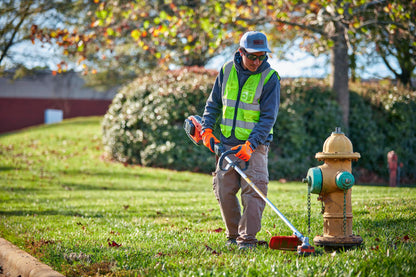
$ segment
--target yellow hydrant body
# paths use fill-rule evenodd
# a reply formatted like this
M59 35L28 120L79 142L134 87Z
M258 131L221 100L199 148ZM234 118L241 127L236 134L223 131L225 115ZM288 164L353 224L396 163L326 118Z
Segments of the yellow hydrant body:
M322 201L323 205L323 215L324 223L322 236L316 236L313 241L315 245L332 249L343 248L348 248L362 244L363 239L359 236L353 235L352 230L352 221L351 188L355 182L354 177L351 172L352 170L351 164L353 160L357 160L361 157L359 153L354 153L351 141L342 133L340 128L336 128L335 132L332 132L331 136L327 138L323 146L323 151L316 154L315 157L318 161L323 161L324 164L314 168L309 168L307 178L303 181L308 183L309 192L319 194L318 200Z

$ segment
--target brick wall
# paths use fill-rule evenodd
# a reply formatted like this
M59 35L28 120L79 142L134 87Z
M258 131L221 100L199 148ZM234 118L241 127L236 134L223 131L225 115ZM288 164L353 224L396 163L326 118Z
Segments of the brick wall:
M103 115L105 114L112 100L98 100L76 99L53 99L19 98L0 98L0 133L3 133L18 130L23 128L41 124L45 122L44 114L46 109L57 109L62 110L64 119L69 118L82 116Z
M101 92L85 86L85 82L77 73L71 72L56 76L52 76L51 72L45 71L13 81L9 78L0 77L0 133L10 132L34 125L43 124L45 121L45 109L58 109L63 111L63 118L69 118L83 116L104 115L117 91L117 88Z

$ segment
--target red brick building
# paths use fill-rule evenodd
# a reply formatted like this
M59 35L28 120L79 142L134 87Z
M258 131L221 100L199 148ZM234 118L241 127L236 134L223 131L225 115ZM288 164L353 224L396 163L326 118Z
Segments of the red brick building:
M78 73L70 72L64 74L53 76L50 71L46 71L15 80L4 77L0 77L0 133L13 131L31 126L45 123L45 111L50 109L62 111L63 118L69 118L83 116L104 115L116 93L117 88L112 89L104 92L97 91L92 88L86 87L84 80L80 77Z

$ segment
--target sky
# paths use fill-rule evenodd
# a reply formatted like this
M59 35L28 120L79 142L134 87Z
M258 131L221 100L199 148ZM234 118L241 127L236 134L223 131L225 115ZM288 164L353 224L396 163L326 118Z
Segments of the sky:
M283 78L309 77L316 78L326 78L330 72L330 65L328 55L322 55L316 58L296 46L286 53L285 59L278 58L274 53L269 54L269 63L279 74ZM26 42L13 50L18 52L20 57L18 60L30 68L38 66L42 67L46 66L53 70L57 69L56 65L61 61L59 54L63 51L54 46L48 45L43 46L39 43L33 44ZM392 78L393 74L387 68L381 60L377 63L373 63L370 67L365 67L364 70L358 70L360 77L363 79L383 78L388 77ZM233 58L234 51L229 51L214 58L207 64L206 68L219 70L224 63ZM32 59L24 53L30 53L39 55L42 59ZM362 57L361 65L366 64ZM80 66L79 71L82 70Z
M326 78L330 73L330 64L328 55L322 55L317 58L295 46L287 53L285 59L281 59L272 53L269 56L269 62L272 68L276 70L282 78L312 77L313 78ZM357 70L362 79L380 79L388 77L390 78L394 78L392 73L381 60L382 59L368 67L365 67L366 62L364 57L358 57L358 65L364 68ZM207 64L207 68L215 69L217 70L227 61L233 59L233 53L226 53L225 55L214 58Z

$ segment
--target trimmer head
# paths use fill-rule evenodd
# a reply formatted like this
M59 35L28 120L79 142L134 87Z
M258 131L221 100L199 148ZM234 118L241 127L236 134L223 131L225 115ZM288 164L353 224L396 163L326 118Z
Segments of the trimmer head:
M270 239L269 247L272 249L283 250L292 251L296 251L298 247L302 244L302 241L297 238L297 237L293 235L291 236L275 236Z
M315 252L315 251L314 247L308 244L303 243L303 244L297 247L297 254L304 256L308 256L314 254Z
M270 239L269 247L272 249L291 251L297 251L297 255L307 256L311 255L315 253L315 251L314 247L310 245L307 241L303 242L297 237L294 235L290 236L275 236Z

